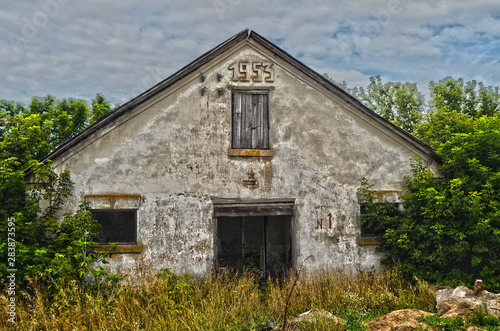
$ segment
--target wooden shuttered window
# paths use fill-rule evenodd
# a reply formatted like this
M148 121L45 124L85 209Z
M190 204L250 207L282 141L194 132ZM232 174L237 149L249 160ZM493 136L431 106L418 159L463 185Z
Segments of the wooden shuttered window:
M267 93L254 93L234 92L232 95L232 149L269 149L269 99Z

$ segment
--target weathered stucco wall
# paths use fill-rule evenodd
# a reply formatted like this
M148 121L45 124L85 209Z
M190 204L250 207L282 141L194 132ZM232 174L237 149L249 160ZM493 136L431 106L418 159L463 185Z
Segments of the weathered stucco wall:
M73 209L84 196L108 194L133 194L142 196L138 211L137 240L144 245L141 253L114 254L111 267L115 271L125 272L131 268L143 268L152 266L155 271L165 268L195 274L207 273L213 266L215 223L211 198L267 199L296 198L293 220L295 265L299 265L306 256L313 255L316 262L309 264L314 268L338 267L367 268L379 265L379 256L372 246L359 246L359 203L356 191L361 177L367 177L377 190L402 191L402 178L409 173L409 159L418 152L409 144L397 139L391 131L372 123L344 101L284 62L249 42L211 61L198 72L191 74L164 91L156 95L70 150L53 162L57 171L70 170L76 193L67 209ZM231 91L237 88L269 87L270 144L273 150L273 157L237 157L228 155L231 142ZM233 71L228 68L240 62L273 62L274 81L233 81ZM259 184L257 188L249 188L242 184L252 169ZM317 223L323 218L322 229ZM200 71L206 77L202 82Z

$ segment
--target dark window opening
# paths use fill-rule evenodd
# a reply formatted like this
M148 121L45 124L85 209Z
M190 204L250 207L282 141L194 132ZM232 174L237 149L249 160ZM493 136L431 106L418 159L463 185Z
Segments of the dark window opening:
M137 240L137 225L136 210L91 210L93 217L98 221L101 226L99 234L94 240L100 244L118 243L119 244L136 244Z
M219 266L223 267L244 268L258 269L263 271L272 275L279 275L288 270L292 265L291 222L290 216L282 215L276 216L227 217L218 217L217 220L218 227L217 231L218 261Z
M373 221L371 221L369 213L371 212L366 204L360 204L360 214L362 219L365 218L361 223L361 237L378 237L384 234L385 230ZM394 217L399 213L399 209L400 203L376 203L373 207L380 208L377 212L378 216L382 215L388 217Z
M232 95L232 149L269 149L269 99L267 93L252 93L234 92Z
M384 231L381 229L376 229L372 227L365 223L362 223L361 226L361 237L378 237L384 234Z

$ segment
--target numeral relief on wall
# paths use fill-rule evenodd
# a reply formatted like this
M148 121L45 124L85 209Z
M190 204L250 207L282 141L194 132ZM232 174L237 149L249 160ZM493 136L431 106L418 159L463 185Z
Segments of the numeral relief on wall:
M228 69L233 71L232 78L233 81L250 82L250 81L257 82L274 82L274 72L273 63L265 62L240 62L230 65Z
M323 229L323 223L324 219L319 219L321 220L316 220L316 225L315 229ZM332 229L332 214L330 213L327 215L328 219L328 229ZM326 227L326 224L325 225Z

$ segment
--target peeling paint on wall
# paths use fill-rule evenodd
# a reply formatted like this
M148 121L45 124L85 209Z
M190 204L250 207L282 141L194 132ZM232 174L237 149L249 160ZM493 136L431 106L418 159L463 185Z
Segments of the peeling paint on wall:
M69 150L53 162L56 170L70 169L76 193L67 206L68 211L74 210L81 199L87 197L97 206L132 206L137 209L137 240L144 245L140 253L114 254L110 266L113 271L124 273L133 269L151 267L156 272L168 267L177 273L206 274L217 261L217 230L213 199L237 199L245 201L281 199L295 199L292 216L284 223L271 224L290 227L290 241L279 244L281 238L267 238L277 246L268 255L277 254L275 261L288 261L294 267L310 254L316 257L312 269L332 267L366 269L379 266L380 255L373 248L357 245L360 231L358 188L360 178L365 177L380 191L401 192L403 179L410 171L409 160L417 150L385 128L356 113L356 109L297 69L250 40L203 65L201 69L184 77L165 90L144 101L131 111ZM235 91L263 89L269 92L269 142L272 149L262 155L252 156L231 152L232 113L231 92ZM253 66L241 68L241 63L261 63L261 70L264 63L272 63L273 80L243 77L240 70L251 73ZM119 195L140 195L140 203L134 204ZM257 185L244 185L251 171ZM432 165L434 161L427 157L425 161ZM282 233L275 228L271 234ZM235 75L237 63L240 72Z

